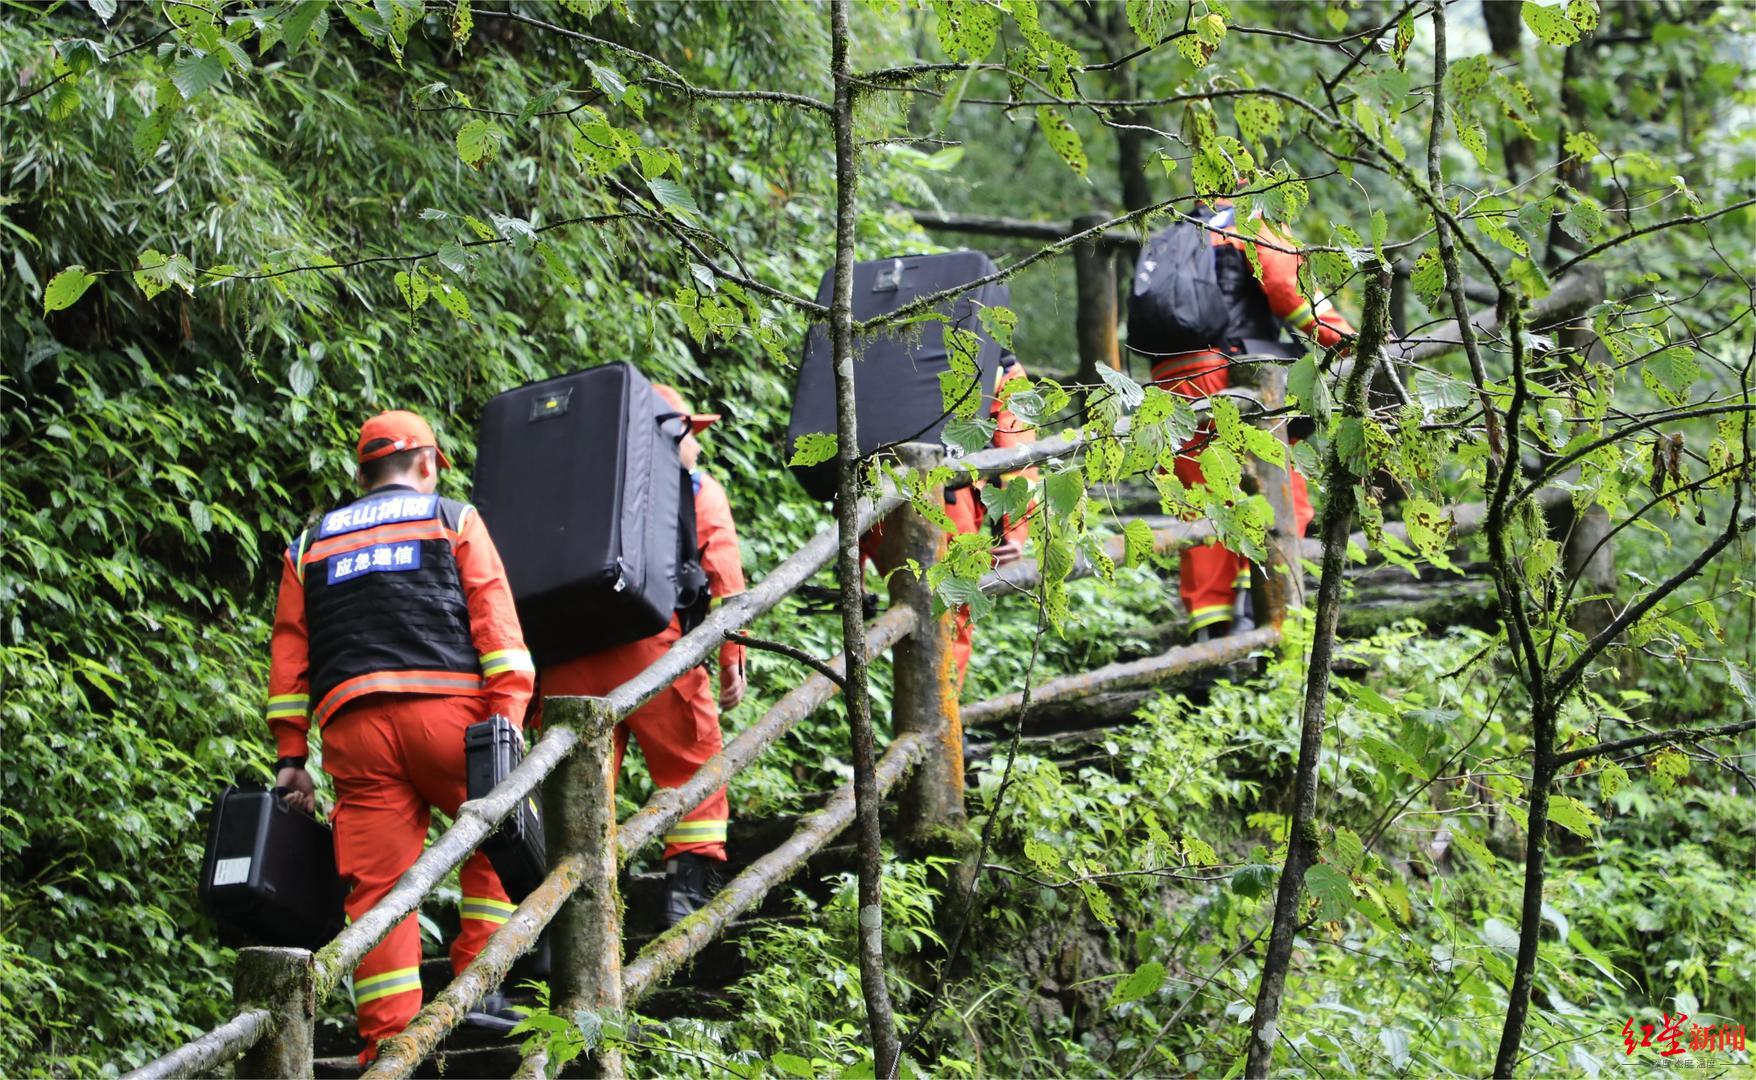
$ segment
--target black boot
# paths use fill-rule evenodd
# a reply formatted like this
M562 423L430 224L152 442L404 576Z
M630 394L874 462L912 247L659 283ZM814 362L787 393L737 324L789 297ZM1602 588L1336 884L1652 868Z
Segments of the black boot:
M464 1022L471 1027L504 1035L509 1034L524 1017L515 1011L503 993L496 991L484 996L477 1006L466 1014Z
M668 930L702 908L720 888L719 861L691 852L685 852L666 861L667 874L664 900L663 925Z

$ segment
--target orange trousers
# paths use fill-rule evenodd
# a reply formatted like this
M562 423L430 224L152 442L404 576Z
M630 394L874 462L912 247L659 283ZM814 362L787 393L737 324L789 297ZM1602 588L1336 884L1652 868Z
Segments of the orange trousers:
M615 768L619 772L630 732L637 741L655 783L662 788L678 788L723 747L717 696L707 669L700 665L685 673L617 726L614 733ZM546 696L601 696L638 675L667 652L682 634L675 616L667 628L647 638L590 654L542 670L539 680L539 691ZM723 862L730 804L723 785L664 834L664 859L687 851Z
M983 520L983 511L976 488L972 485L953 491L951 500L946 502L945 509L954 526L951 536L977 532ZM973 625L969 606L961 605L956 609L952 647L955 665L957 689L961 690L971 658L973 643ZM880 521L860 538L861 555L882 573L887 573L891 568L880 564L878 557L883 525Z
M1180 593L1187 611L1190 631L1232 620L1235 590L1250 586L1248 559L1212 541L1183 550L1179 558ZM1175 394L1197 400L1212 396L1230 387L1229 363L1222 354L1210 352L1177 358L1154 369L1154 382ZM1181 448L1174 464L1174 474L1186 487L1203 482L1204 476L1196 457L1211 439L1211 426L1206 425ZM1295 470L1289 470L1296 535L1303 536L1313 516L1305 478Z
M465 728L483 718L483 700L475 697L376 694L343 708L323 727L323 768L334 780L337 799L333 820L338 871L353 884L344 904L349 920L356 919L380 901L423 852L433 807L452 817L466 797ZM360 1033L367 1043L361 1062L374 1058L378 1041L402 1031L421 1006L421 945L416 915L410 914L364 957L354 974L354 996ZM462 971L515 909L485 855L477 851L461 868L461 930L449 950L454 971Z

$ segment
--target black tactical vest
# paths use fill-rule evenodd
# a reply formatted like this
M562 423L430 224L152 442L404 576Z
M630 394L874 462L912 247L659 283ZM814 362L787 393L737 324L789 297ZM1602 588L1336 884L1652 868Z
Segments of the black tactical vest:
M319 720L327 719L326 699L347 681L378 673L412 676L387 680L383 690L419 692L419 673L479 674L479 659L471 632L469 611L448 532L457 532L470 506L400 486L383 487L324 515L321 521L300 538L295 558L303 578L308 639L310 693Z

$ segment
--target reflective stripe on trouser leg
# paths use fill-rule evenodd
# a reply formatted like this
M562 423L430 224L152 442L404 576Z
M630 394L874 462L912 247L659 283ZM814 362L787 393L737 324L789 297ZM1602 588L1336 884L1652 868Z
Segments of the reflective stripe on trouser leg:
M1196 609L1190 613L1189 629L1193 631L1222 622L1231 622L1233 614L1232 606L1230 602L1221 605Z
M662 788L677 788L689 780L702 765L720 751L723 744L714 690L707 671L699 666L684 674L657 696L626 718L625 725L637 741L655 783ZM686 819L667 832L663 857L667 859L683 853L694 853L710 859L725 860L725 826L730 813L725 787L721 787L691 810Z
M715 820L682 820L665 833L662 839L666 845L687 845L709 843L725 843L728 823L725 819Z
M356 978L354 984L354 999L356 1006L398 994L414 991L418 992L421 988L420 970L417 966L398 969L363 978Z
M489 897L463 895L461 899L459 913L461 919L473 919L497 925L505 924L518 906L508 901Z

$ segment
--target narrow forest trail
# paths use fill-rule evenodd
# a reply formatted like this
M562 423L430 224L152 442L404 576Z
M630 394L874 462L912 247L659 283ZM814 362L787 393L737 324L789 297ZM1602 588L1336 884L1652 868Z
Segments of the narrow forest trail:
M1180 620L1156 628L1144 638L1164 652L1138 648L1106 666L1071 678L1085 681L1079 692L1033 704L1022 731L1021 753L1046 759L1070 770L1114 761L1103 747L1113 734L1139 722L1134 714L1155 695L1167 691L1186 693L1199 714L1212 678L1245 679L1259 671L1266 648L1219 668L1158 662L1186 656ZM694 958L637 1004L639 1015L654 1021L730 1019L741 1005L729 990L749 969L740 944L756 926L803 921L794 898L800 892L818 904L828 902L841 879L854 875L857 855L850 835L842 835L810 856L798 869L772 885L757 905L732 922ZM1461 575L1429 572L1421 579L1400 568L1381 565L1359 568L1350 576L1351 594L1342 637L1359 637L1412 617L1440 630L1451 625L1490 625L1494 620L1491 589L1472 564L1458 563ZM449 1034L412 1075L423 1077L511 1077L520 1074L519 1040L462 1027ZM824 791L801 799L798 813L734 819L730 824L728 882L785 843L808 814L825 806L835 793ZM966 785L973 789L984 766L1004 753L1017 710L1004 697L964 705ZM624 963L630 963L659 935L663 874L623 870L618 883L624 907ZM339 1027L329 1023L317 1031L315 1076L349 1078L360 1076L351 1016ZM423 963L423 986L429 1001L452 979L449 960L437 955ZM515 989L525 980L545 976L531 954L522 959L505 982L517 1002L530 1002L529 992ZM885 833L892 835L900 790L885 802ZM1336 669L1358 674L1357 663L1343 656ZM1128 668L1145 668L1145 674L1126 677Z

